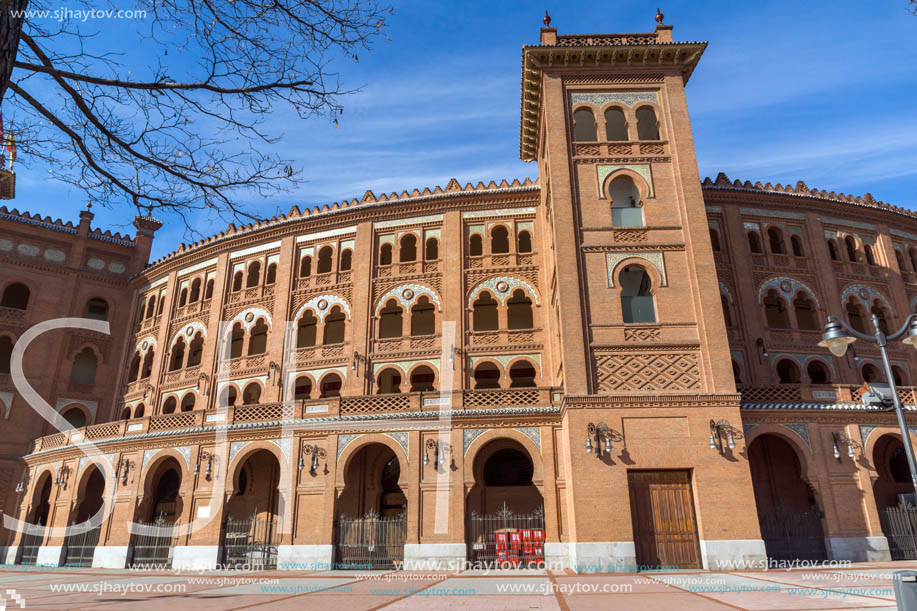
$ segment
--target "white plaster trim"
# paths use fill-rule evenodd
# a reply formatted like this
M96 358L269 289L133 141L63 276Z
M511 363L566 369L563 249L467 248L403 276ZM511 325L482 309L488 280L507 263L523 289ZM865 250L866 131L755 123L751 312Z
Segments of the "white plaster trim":
M185 325L178 331L174 334L169 343L170 350L174 346L179 336L183 337L186 344L189 345L193 339L196 332L201 332L204 339L207 337L207 329L205 325L198 321L194 321ZM193 331L189 334L188 334L189 328Z
M135 349L140 352L142 357L145 356L147 351L151 348L156 348L158 343L155 337L151 335L143 338L140 340L138 342ZM146 349L142 349L143 342L147 342L147 346ZM142 359L141 361L141 368L142 366Z
M78 404L85 407L91 413L91 421L86 424L91 424L95 423L98 404L98 401L92 401L79 399L59 398L55 406L56 411L59 413L62 408L75 404Z
M52 546L42 545L38 551L36 562L37 565L52 566L60 566L63 556L63 545Z
M129 546L96 546L92 562L92 568L108 568L119 569L126 568Z
M296 237L296 242L298 243L326 238L356 232L357 228L356 226L352 226L343 228L328 230L304 235Z
M168 275L161 277L157 280L152 282L144 287L138 289L138 294L142 296L147 291L154 288L166 283L168 279Z
M211 570L216 568L218 564L219 554L219 545L203 545L199 546L174 546L172 549L172 570Z
M492 210L463 212L462 218L477 218L497 216L508 216L532 214L536 213L534 207L523 207L521 208L516 208Z
M247 333L256 324L259 318L264 317L270 330L272 330L272 321L270 313L259 307L250 307L238 313L233 319L228 322L227 328L229 332L226 339L228 341L231 336L231 330L235 322L240 322ZM248 313L253 313L252 321L246 321L245 318Z
M621 542L569 542L570 556L570 568L578 573L597 572L615 572L616 567L621 566L621 572L632 571L636 563L635 543L631 541Z
M409 225L438 222L442 222L443 218L442 213L437 215L433 215L418 217L377 222L373 225L379 229Z
M190 274L216 264L219 258L215 257L211 259L188 267L180 270L177 272L177 276L182 276L186 274Z
M307 309L310 309L317 314L318 319L323 322L328 313L332 310L335 305L339 305L346 312L348 320L352 320L351 310L349 304L342 298L333 294L323 294L310 299L299 308L292 320L297 322ZM318 305L323 299L327 304L324 310L319 310Z
M12 392L0 392L0 402L4 409L4 419L9 419L10 412L14 395Z
M255 246L230 253L229 258L230 260L273 249L281 247L281 240Z
M868 536L866 537L841 537L825 538L826 547L831 560L848 560L852 562L875 562L892 560L886 536Z
M283 570L329 570L333 568L333 545L278 545L278 569Z
M704 570L727 571L744 570L759 563L761 568L766 570L768 558L763 540L759 539L749 540L700 540L700 547L703 566Z
M440 544L404 544L404 570L439 570L448 571L461 570L466 562L467 549L465 544L447 543Z

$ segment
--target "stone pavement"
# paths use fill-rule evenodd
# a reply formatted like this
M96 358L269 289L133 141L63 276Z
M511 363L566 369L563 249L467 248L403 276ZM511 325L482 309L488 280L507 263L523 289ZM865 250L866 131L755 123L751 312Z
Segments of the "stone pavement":
M486 573L470 571L454 574L395 571L240 572L218 571L187 573L76 568L20 567L0 570L0 595L6 599L7 609L45 610L86 609L146 611L156 609L191 609L198 611L233 609L296 610L307 609L361 611L384 609L392 611L443 609L506 610L551 609L555 610L624 609L679 611L728 609L761 610L895 609L891 573L896 570L917 567L917 562L860 563L841 568L722 572L685 571L674 573L643 573L636 575L581 575L560 571L493 571ZM17 604L11 592L15 591L25 606Z

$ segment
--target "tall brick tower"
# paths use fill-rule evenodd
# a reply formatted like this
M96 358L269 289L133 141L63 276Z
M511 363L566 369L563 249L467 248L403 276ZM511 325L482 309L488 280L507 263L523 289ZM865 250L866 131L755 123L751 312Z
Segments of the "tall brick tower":
M544 286L548 287L556 370L544 373L565 390L563 457L557 478L564 486L557 504L564 530L555 553L570 556L573 565L656 564L715 568L719 561L764 559L764 547L760 538L736 392L684 89L707 44L703 42L676 42L659 14L655 32L634 34L559 35L546 16L540 44L523 48L520 158L539 164L546 257Z

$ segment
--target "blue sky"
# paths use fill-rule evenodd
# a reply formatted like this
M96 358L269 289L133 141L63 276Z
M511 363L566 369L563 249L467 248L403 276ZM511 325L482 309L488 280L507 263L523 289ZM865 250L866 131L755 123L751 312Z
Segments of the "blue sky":
M292 192L246 203L264 217L286 211L294 204L305 207L361 196L367 188L379 193L446 184L452 176L463 183L535 176L536 166L518 161L520 47L537 43L543 9L547 7L560 34L652 31L657 4L663 10L677 40L707 40L710 44L687 88L701 177L724 171L733 178L787 183L803 179L809 186L856 194L871 192L878 200L917 209L917 114L914 101L917 96L917 17L906 13L907 0L739 3L725 2L635 2L581 1L530 3L468 0L461 2L396 2L388 33L391 41L378 41L371 52L360 52L360 63L344 60L336 64L346 86L362 86L362 91L346 99L341 130L322 118L294 121L286 110L276 112L274 132L284 137L278 147L280 155L296 160L306 181ZM47 168L37 164L18 170L16 208L75 220L86 196L64 184L46 181ZM193 239L175 219L163 217L167 224L157 235L154 259ZM133 232L131 206L96 209L95 226ZM225 224L201 214L191 222L205 236L221 230Z

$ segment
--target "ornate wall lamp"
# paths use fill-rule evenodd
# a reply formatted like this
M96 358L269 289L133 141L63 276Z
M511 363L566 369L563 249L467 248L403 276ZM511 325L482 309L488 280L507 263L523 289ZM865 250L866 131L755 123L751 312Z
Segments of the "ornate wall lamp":
M834 458L841 462L842 460L840 449L841 445L846 444L848 448L847 455L852 459L856 457L856 453L855 450L861 450L862 446L857 442L849 437L844 433L840 433L832 432L833 444L832 450Z
M299 460L298 469L301 470L305 467L303 456L308 455L312 456L309 472L315 474L319 468L320 464L320 459L326 459L327 453L325 449L315 445L306 444L302 447L302 451Z
M150 394L154 389L154 388L151 384L147 384L144 389L143 399L146 400L150 395Z
M57 477L54 484L59 487L63 487L66 489L70 474L71 470L68 466L64 465L58 470Z
M210 481L212 477L214 465L219 466L219 457L212 452L204 450L201 450L198 456L198 460L194 472L195 477L200 474L200 467L203 462L207 462L205 473L205 480Z
M744 436L740 430L734 427L725 419L715 421L710 419L710 448L718 450L721 455L725 453L725 447L731 450L736 447L735 438L743 438Z
M270 361L269 366L269 373L268 375L269 379L273 376L275 382L278 386L282 384L281 375L281 367L275 361Z
M427 466L430 462L429 454L432 450L434 467L438 469L437 465L441 466L445 464L445 456L451 453L451 448L450 443L430 438L426 440L423 464Z
M29 474L28 470L24 472L22 477L15 489L16 492L23 492L27 489L29 482Z
M127 484L129 471L133 470L136 465L133 460L121 458L114 473L113 479L117 480L120 479L122 484Z
M765 343L763 339L759 337L756 341L756 345L759 361L759 363L770 356L769 355Z
M365 365L367 362L367 357L355 351L353 354L351 369L352 371L357 372L360 365L361 364Z
M204 396L209 396L209 383L210 379L208 375L202 372L198 378L196 389L199 392L204 391Z
M596 449L596 456L601 457L603 454L602 449L604 445L604 455L610 455L613 449L612 442L623 442L626 451L626 441L623 434L609 427L603 421L597 424L590 422L587 426L587 432L586 453L592 453L594 448L593 443L593 439Z

